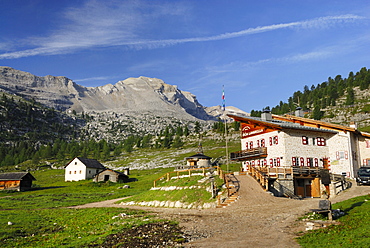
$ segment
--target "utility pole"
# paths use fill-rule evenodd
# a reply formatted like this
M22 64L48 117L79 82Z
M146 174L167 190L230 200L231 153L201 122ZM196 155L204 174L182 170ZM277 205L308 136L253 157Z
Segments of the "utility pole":
M224 88L224 84L223 86L223 91L222 95L223 105L224 124L225 132L225 137L226 153L226 158L227 172L229 172L229 165L228 152L228 148L227 131L227 118L226 114L225 99Z

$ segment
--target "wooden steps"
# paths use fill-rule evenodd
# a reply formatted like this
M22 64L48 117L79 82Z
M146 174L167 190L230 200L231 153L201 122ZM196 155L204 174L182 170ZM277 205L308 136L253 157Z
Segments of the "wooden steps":
M239 197L239 189L240 187L239 182L233 173L231 173L225 175L225 179L227 188L226 193L227 191L227 195L222 202L220 200L216 208L224 208L237 201Z
M216 208L224 208L231 205L233 203L237 201L239 197L238 195L235 195L231 196L228 198L222 203L217 205Z

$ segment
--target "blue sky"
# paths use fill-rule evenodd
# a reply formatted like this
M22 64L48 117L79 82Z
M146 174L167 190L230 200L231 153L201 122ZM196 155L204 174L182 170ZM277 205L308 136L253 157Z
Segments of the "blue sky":
M222 85L225 89L226 106L234 106L246 111L262 109L267 106L273 107L307 85L315 85L337 75L347 76L350 71L357 72L363 67L370 68L370 1L358 0L345 1L299 0L235 0L231 1L211 0L164 1L150 0L145 1L93 0L0 0L0 65L8 66L40 76L65 76L83 86L101 86L109 83L113 84L126 78L143 76L163 79L167 84L177 85L179 89L193 93L203 106L221 105Z

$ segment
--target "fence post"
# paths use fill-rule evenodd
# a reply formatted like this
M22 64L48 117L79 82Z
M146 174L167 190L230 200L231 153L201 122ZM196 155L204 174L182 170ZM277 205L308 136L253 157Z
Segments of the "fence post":
M167 181L171 180L170 179L170 176L168 172L167 174Z

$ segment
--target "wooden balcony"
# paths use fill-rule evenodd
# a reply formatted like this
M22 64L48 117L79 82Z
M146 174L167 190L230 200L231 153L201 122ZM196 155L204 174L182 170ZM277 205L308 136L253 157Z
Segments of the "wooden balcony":
M265 147L257 147L259 148L248 149L236 152L231 153L230 155L230 159L234 161L243 161L251 159L254 159L263 158L267 157L267 148Z

